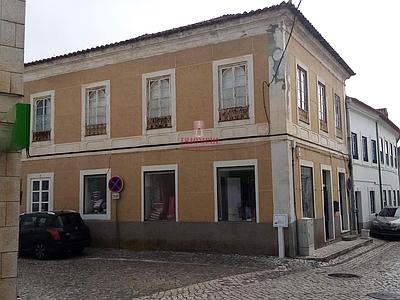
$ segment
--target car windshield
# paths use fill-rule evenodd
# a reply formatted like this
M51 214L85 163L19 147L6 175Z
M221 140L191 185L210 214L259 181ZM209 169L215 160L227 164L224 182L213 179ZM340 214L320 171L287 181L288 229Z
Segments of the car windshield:
M400 217L400 209L398 208L387 207L387 208L382 209L380 213L379 212L379 216L388 217Z

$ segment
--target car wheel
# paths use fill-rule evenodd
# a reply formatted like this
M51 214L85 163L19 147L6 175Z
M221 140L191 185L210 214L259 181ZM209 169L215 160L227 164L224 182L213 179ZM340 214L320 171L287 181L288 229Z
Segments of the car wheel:
M35 258L42 260L47 258L47 249L45 243L39 241L35 243L33 250Z

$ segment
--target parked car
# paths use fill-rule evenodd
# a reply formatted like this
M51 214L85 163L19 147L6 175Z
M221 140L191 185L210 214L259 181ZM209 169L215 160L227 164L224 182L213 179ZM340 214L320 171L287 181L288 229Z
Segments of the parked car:
M38 259L45 259L51 255L60 253L66 251L71 251L74 253L81 253L85 247L90 245L91 238L89 229L84 223L79 213L71 211L57 211L55 212L45 212L25 213L20 216L19 243L19 249L20 253L31 253Z
M400 237L400 207L384 207L379 213L375 215L375 219L372 222L372 226L371 230L373 235L392 236L396 236Z

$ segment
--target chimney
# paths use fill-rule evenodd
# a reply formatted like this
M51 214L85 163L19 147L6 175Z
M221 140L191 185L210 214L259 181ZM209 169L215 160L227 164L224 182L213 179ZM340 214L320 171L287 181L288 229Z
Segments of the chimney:
M381 109L377 109L378 112L382 114L388 118L388 113L387 108L379 108Z

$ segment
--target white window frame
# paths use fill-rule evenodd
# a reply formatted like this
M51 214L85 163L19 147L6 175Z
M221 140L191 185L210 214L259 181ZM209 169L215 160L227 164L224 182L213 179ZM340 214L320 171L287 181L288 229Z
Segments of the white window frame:
M241 167L245 167L247 166L254 167L255 176L255 180L256 214L256 219L255 223L259 223L260 218L259 217L259 187L258 180L259 182L258 171L258 159L250 159L248 160L241 160L219 161L214 161L213 165L214 181L214 222L219 222L218 217L218 175L217 170L218 168ZM246 223L246 221L241 222ZM252 222L247 222L248 224Z
M249 125L255 123L254 108L254 79L253 58L253 54L247 55L225 59L213 61L212 67L213 69L213 89L214 119L214 128L223 127L227 127ZM219 68L227 65L236 64L240 63L246 63L247 70L247 97L249 108L249 119L238 120L228 121L219 122L219 111L220 95L219 86L220 88L219 79Z
M141 169L141 222L145 222L144 217L144 203L145 199L144 178L145 172L169 171L174 171L175 179L175 222L179 222L179 213L178 215L179 210L178 183L178 165L176 164L173 164L169 165L156 165L142 166Z
M101 81L93 83L85 84L81 86L81 141L85 141L102 140L110 138L110 125L111 121L110 106L110 80ZM86 136L86 92L88 89L92 89L96 88L105 86L106 96L106 134L98 135Z
M333 93L334 103L335 122L335 130L337 131L339 130L343 132L343 121L342 108L342 104L341 106L342 101L341 97L336 93ZM339 107L338 105L339 111L337 111L337 109L336 102L338 98L339 102ZM338 117L339 115L340 123L340 127L337 127L338 123Z
M296 111L298 121L301 126L311 130L312 116L311 117L310 104L311 106L310 99L310 75L309 77L310 72L308 67L297 58L295 60L295 80L296 78L295 87ZM302 109L299 105L298 92L299 88L298 84L299 80L298 73L298 67L300 67L306 71L307 73L307 87L308 103L308 107L307 111L308 115L308 123L304 122L305 121L300 120L299 114L299 110Z
M111 177L111 169L92 169L88 170L80 170L80 183L79 206L79 211L81 215L83 220L111 220L111 209L112 211L111 202L111 194L107 186L106 187L106 196L107 214L84 214L84 183L85 185L84 178L87 175L106 175L106 185L107 185Z
M167 69L149 73L142 74L142 135L157 135L159 134L176 132L176 79L175 68ZM148 80L159 77L164 77L162 76L166 76L170 77L170 90L171 108L170 106L171 112L171 122L172 126L171 128L167 128L153 129L147 130L147 107L148 93L147 84Z
M316 202L316 198L315 179L315 172L314 163L311 161L304 160L300 160L299 174L300 182L300 201L302 217L304 218L303 213L303 201L302 197L301 178L301 167L308 167L312 169L313 191L313 201L314 215L314 219L317 219Z
M39 146L50 145L54 143L54 133L55 99L55 90L50 90L48 91L47 91L36 93L30 95L30 103L31 107L30 118L30 139L31 143L29 144L32 146ZM50 133L50 140L44 141L33 141L33 133L35 113L35 103L36 99L46 97L47 97L50 96L50 106L51 104L50 111L51 124Z
M27 188L26 189L27 193L26 204L26 212L32 212L32 203L31 199L32 191L32 181L35 180L41 180L48 179L49 181L49 194L48 211L52 211L53 209L54 180L54 175L53 171L48 173L35 173L27 174L27 180L26 184Z
M327 87L325 81L318 76L317 77L317 90L318 108L318 119L321 121L325 121L328 126L328 106ZM320 85L322 85L324 89L325 93L325 114L326 120L321 119L322 107L319 90Z

